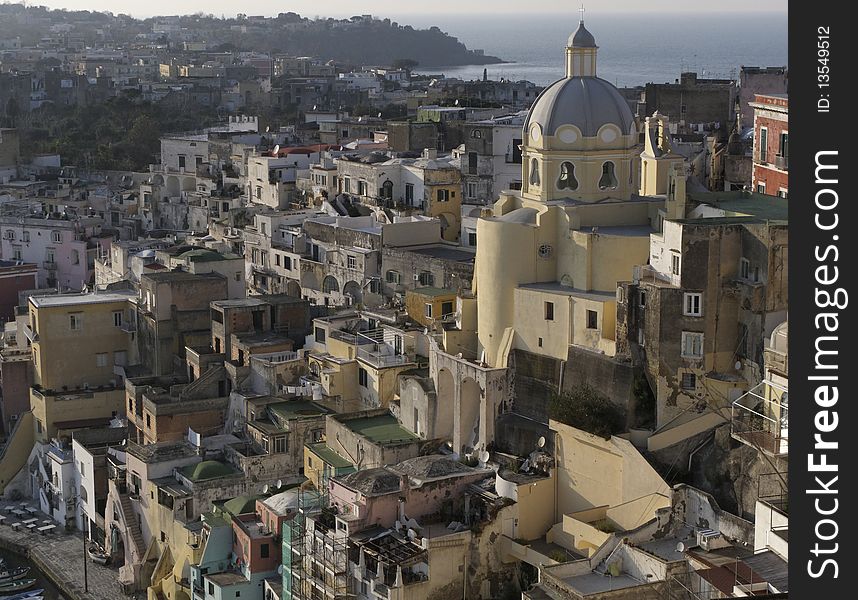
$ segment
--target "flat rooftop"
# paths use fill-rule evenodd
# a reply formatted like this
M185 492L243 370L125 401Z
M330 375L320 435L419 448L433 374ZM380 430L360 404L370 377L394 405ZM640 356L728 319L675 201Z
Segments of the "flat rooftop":
M283 420L292 420L308 418L316 418L330 413L331 411L321 406L309 401L296 400L294 401L289 401L273 404L269 404L267 407L274 415Z
M442 245L435 245L419 248L410 248L406 247L398 249L429 257L456 262L471 263L475 261L475 252L453 247Z
M394 415L384 415L347 420L343 423L347 428L375 443L382 444L389 444L418 441L419 437L399 424Z
M352 467L352 463L344 458L332 449L324 442L320 442L316 443L308 444L305 446L314 454L323 460L327 464L337 469Z
M581 576L562 578L565 583L576 592L582 596L630 588L645 585L644 583L624 574L617 576L608 576L595 573L589 573Z
M30 302L37 308L41 308L73 306L92 304L123 302L136 297L135 293L129 290L122 290L124 291L69 294L61 294L41 296L30 296Z
M688 198L693 201L705 204L715 209L719 209L725 212L724 218L739 217L750 217L763 221L777 221L788 222L788 199L779 197L755 193L747 194L741 191L733 192L688 192ZM704 218L700 219L687 219L680 221L685 223L696 222L703 224L713 222L712 219Z

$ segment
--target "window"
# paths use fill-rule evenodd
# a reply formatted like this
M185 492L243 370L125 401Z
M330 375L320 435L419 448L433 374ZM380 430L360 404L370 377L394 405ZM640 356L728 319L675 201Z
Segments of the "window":
M598 329L598 312L591 310L586 310L587 328L590 329Z
M262 190L261 186L256 186L255 193L255 195L257 199L261 199L262 194Z
M410 183L405 183L405 202L409 205L413 204L414 198L414 184Z
M544 302L544 316L545 320L550 321L554 320L554 302Z
M760 130L759 151L759 163L767 163L767 145L768 141L767 139L768 133L767 128L761 126Z
M602 167L602 175L599 181L599 189L603 190L614 189L618 188L618 181L615 172L615 167L614 163L610 161L606 161Z
M260 547L260 554L261 558L269 558L270 554L270 545L267 543L263 543Z
M431 272L427 271L423 271L419 273L418 280L421 286L429 286L433 285L434 278Z
M468 152L468 174L477 174L478 170L478 154L475 152Z
M183 155L179 155L178 158L178 164L179 168L185 168L186 164L186 157Z
M146 427L150 429L151 429L151 415L150 413L146 413Z
M55 261L55 252L53 248L47 248L46 250L45 261L49 263L54 263Z
M347 268L352 269L356 269L356 258L353 256L347 256Z
M671 260L671 273L674 275L680 275L681 269L681 259L679 253L672 253Z
M777 194L777 196L781 198L786 199L788 198L788 190L781 188L780 188Z
M781 132L779 139L779 147L778 156L784 159L788 159L788 132ZM784 166L786 166L786 160L784 160Z
M703 334L701 333L682 332L681 341L681 355L685 358L701 358L703 355Z
M208 585L208 591L209 595L214 595L215 591L215 589L213 583L209 582Z
M430 302L425 304L424 313L425 317L430 318L434 317L433 316L433 306Z
M20 246L13 246L12 252L13 254L12 258L16 261L21 261L23 260L22 255L22 250Z
M10 240L15 240L16 238L16 232L13 230L6 230L4 237L5 239Z
M239 271L238 271L234 273L234 278L236 282L240 282L242 273Z
M696 375L693 373L683 373L681 379L681 388L684 390L696 390Z
M286 443L286 436L279 436L274 439L274 453L285 453L287 448Z
M364 368L360 367L359 370L359 385L364 388L368 387L368 372Z
M746 280L750 279L750 261L745 258L740 258L740 277Z
M367 182L360 180L358 182L358 189L357 191L358 195L362 196L366 196L367 194Z
M453 305L453 301L446 301L442 303L441 312L442 316L451 314L454 312Z
M560 169L560 174L557 185L558 189L562 190L566 189L571 190L576 190L578 187L578 182L574 173L574 164L570 162L562 162Z
M693 316L697 317L702 316L702 293L684 293L683 310L683 315L688 316Z
M532 159L530 165L530 176L529 181L531 185L538 186L540 185L539 164L537 159Z
M61 243L62 241L62 232L56 231L52 231L51 234L51 238L52 242Z
M317 343L325 343L326 333L324 329L320 327L316 327L314 336Z
M29 242L30 240L30 232L26 230L25 229L22 233L22 241L25 242Z
M394 270L388 270L386 273L386 282L397 285L401 283L401 276L399 272Z
M475 247L477 244L477 236L476 232L472 231L471 231L469 232L468 233L468 245L471 246Z
M74 331L78 331L82 329L82 315L78 314L70 314L69 317L69 323L70 329Z
M473 182L467 182L467 189L466 194L469 199L473 199L477 197L478 189L477 183Z
M437 200L440 202L446 202L450 200L451 196L451 192L446 189L437 189Z
M765 182L759 182L757 183L756 192L759 194L765 194L766 192L766 186Z
M122 311L114 311L113 314L113 322L115 327L121 327L122 325L123 319L123 315Z
M749 340L749 330L746 324L740 324L739 331L739 343L737 347L737 352L739 355L747 358L751 356Z
M79 251L75 249L72 249L70 255L71 260L71 264L76 265L80 263L80 260Z
M351 179L348 177L344 177L343 180L343 184L344 192L347 193L351 193Z
M391 180L387 180L382 184L381 193L381 197L388 200L392 200L393 196L393 184Z

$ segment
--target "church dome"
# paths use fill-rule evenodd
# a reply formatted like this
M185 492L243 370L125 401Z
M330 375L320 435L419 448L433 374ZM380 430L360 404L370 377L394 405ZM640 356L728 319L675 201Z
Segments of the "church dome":
M568 77L552 83L538 97L530 110L524 126L525 135L536 124L540 125L542 136L554 136L558 128L564 125L572 125L578 128L584 137L595 137L602 126L612 124L618 127L622 135L633 133L634 117L628 103L613 84L597 77Z
M595 38L585 27L583 21L581 21L576 31L568 38L568 47L581 48L596 48Z

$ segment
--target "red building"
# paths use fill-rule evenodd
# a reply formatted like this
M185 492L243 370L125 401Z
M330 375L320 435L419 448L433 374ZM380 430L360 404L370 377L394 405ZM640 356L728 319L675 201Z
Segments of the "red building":
M749 103L754 110L754 136L752 185L754 190L759 193L788 197L788 97L783 94L756 94L753 102Z

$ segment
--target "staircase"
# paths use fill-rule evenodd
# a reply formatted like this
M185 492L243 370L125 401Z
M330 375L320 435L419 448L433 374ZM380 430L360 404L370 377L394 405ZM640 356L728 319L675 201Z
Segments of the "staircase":
M118 493L121 508L126 529L132 539L139 561L143 558L146 548L143 536L135 513L133 509L129 495L125 493Z

